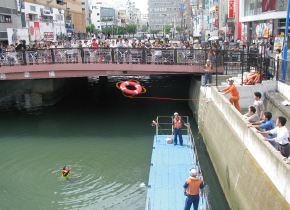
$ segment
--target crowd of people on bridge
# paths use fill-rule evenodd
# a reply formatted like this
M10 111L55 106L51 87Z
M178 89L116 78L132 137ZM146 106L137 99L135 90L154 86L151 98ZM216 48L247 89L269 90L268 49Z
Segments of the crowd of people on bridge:
M77 63L80 61L79 57L83 55L85 62L95 63L100 62L111 63L112 56L111 51L106 51L106 49L113 48L126 48L126 51L119 50L118 59L118 63L122 64L124 59L127 62L138 63L145 62L142 59L146 58L146 63L150 65L152 61L156 64L173 64L174 60L173 53L166 52L163 50L174 49L180 49L183 51L178 54L177 59L179 59L178 63L187 64L199 64L204 65L206 60L208 59L214 64L220 65L222 55L221 50L230 50L237 51L237 53L233 52L229 53L228 57L231 62L239 62L241 49L238 43L223 42L223 43L213 40L210 42L205 43L198 40L189 39L189 42L182 39L178 41L170 41L168 37L157 38L153 40L147 39L125 39L124 41L120 35L116 40L101 34L94 35L91 40L79 40L68 38L65 41L58 38L56 42L42 40L40 41L36 41L26 44L24 40L20 40L16 45L11 44L6 46L0 45L0 65L14 65L17 60L17 55L15 53L23 50L27 50L27 64L49 63L51 56L45 51L53 48L57 52L55 57L55 62L62 63L68 63L73 62ZM145 56L139 49L145 49ZM82 49L82 53L80 56L80 49ZM8 53L5 58L4 53ZM21 59L21 55L18 55L19 59ZM253 52L259 52L257 51L253 50ZM119 58L123 56L120 60Z

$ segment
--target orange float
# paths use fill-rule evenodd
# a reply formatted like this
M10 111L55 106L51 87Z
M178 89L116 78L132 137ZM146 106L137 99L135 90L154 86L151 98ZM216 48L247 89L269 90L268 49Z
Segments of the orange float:
M139 84L135 82L129 81L125 81L127 82L123 82L120 86L120 88L124 93L132 95L136 95L141 93L142 91L142 86ZM135 90L131 90L127 88L127 86L131 86L135 87Z

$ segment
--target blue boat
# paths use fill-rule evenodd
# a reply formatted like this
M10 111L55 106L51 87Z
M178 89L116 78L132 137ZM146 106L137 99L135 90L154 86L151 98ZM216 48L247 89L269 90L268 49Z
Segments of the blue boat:
M156 127L156 134L154 137L150 171L149 177L147 194L145 210L179 210L184 209L186 197L184 196L183 189L184 182L190 177L189 172L191 168L195 168L198 172L198 177L203 180L193 136L190 128L182 129L183 133L187 132L186 135L182 135L183 139L183 147L179 144L175 145L166 141L170 135L164 135L163 132L170 131L171 133L171 123L174 117L170 116L158 116L152 125ZM207 210L210 209L207 195L204 189L203 197L200 198L199 209ZM182 116L182 120L187 119L187 124L189 124L187 116ZM166 128L164 130L160 127Z

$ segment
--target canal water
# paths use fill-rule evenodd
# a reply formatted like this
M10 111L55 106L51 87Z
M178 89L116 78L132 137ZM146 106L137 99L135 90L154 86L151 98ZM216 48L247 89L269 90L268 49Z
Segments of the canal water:
M107 210L111 209L130 210L144 210L148 182L153 139L156 128L151 126L152 120L158 116L168 116L177 111L182 115L189 115L191 123L197 139L197 128L193 120L187 101L179 101L130 98L124 97L115 84L119 81L125 81L129 79L137 79L146 89L146 93L139 95L144 97L179 98L177 99L188 98L188 91L190 83L190 76L146 76L142 77L114 77L90 78L87 85L79 88L72 94L53 106L32 107L28 97L22 94L26 91L19 91L19 95L1 96L0 107L0 128L1 132L0 141L0 209L6 210L11 209L27 210L38 209L78 209ZM212 209L229 209L201 139L196 143L199 148L203 171ZM72 165L71 175L69 179L61 178L61 170L66 165ZM143 182L146 187L141 187Z

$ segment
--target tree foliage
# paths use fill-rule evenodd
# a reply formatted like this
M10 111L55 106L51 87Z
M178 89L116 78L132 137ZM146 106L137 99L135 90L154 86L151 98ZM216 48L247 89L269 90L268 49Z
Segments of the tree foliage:
M94 24L89 24L91 25L86 26L86 32L91 32L89 31L93 32L96 32L96 29Z
M165 33L169 33L171 28L173 27L170 25L166 25L165 28Z
M176 29L179 33L181 31L181 27L180 26L176 26Z
M142 27L142 32L147 32L148 31L148 27Z
M136 32L137 26L135 25L127 25L124 27L118 26L106 27L102 29L102 33L103 32L106 34L110 33L111 34L115 34L120 35L129 33L130 34L135 34Z

